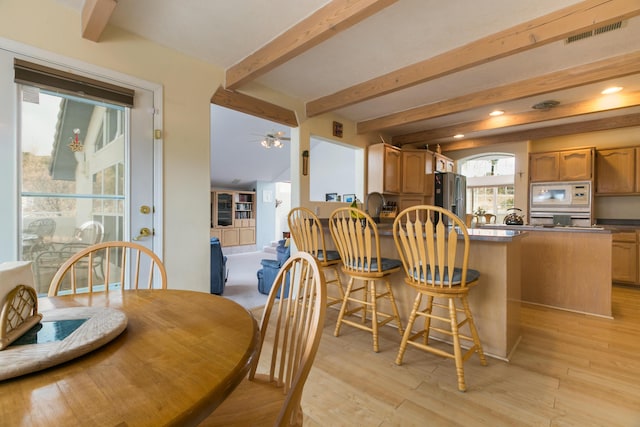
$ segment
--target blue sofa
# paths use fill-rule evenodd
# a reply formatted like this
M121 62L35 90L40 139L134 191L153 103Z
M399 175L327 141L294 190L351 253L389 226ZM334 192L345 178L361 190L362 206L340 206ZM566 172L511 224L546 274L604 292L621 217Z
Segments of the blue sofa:
M278 246L276 247L277 255L277 260L267 259L262 259L261 262L262 269L257 271L258 285L258 291L263 294L268 295L281 266L287 261L290 256L290 246L288 243L288 239L283 239L278 242Z

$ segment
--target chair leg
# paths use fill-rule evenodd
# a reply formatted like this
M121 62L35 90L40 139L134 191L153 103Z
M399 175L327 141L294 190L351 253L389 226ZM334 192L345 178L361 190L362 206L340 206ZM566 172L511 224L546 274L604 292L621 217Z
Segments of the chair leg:
M466 391L466 387L464 377L464 371L462 353L460 342L458 327L456 308L454 298L449 298L449 312L453 342L454 357L458 382L458 389L461 391Z
M463 305L465 314L467 319L474 343L477 352L481 363L485 367L487 363L480 340L470 308L468 303L467 296L461 297Z
M348 283L347 289L345 293L336 325L335 331L334 332L334 336L338 337L340 332L341 325L343 320L348 303L348 299L350 295L355 279L351 277Z
M402 337L403 333L403 328L400 320L400 316L391 286L390 281L385 278L385 283L388 295L390 302L395 318L398 328L399 333Z
M335 266L328 266L322 270L325 276L325 280L327 285L332 284L338 288L339 298L328 298L327 306L329 306L340 303L344 300L345 292L341 280L338 268ZM327 279L327 270L331 270L333 277L331 280Z
M408 321L406 328L403 335L398 353L395 362L398 366L402 364L403 357L406 350L408 341L411 335L413 326L417 316L417 312L421 303L422 297L422 293L417 293Z
M377 316L378 312L377 305L377 301L376 282L377 281L373 280L368 281L370 298L371 298L372 310L372 328L373 342L374 352L379 352L378 337L378 318ZM367 316L363 316L363 320L364 318Z
M433 297L429 295L427 298L427 303L426 307L424 311L427 315L424 320L424 324L423 343L424 345L428 345L429 339L429 335L431 320L431 315L433 307Z

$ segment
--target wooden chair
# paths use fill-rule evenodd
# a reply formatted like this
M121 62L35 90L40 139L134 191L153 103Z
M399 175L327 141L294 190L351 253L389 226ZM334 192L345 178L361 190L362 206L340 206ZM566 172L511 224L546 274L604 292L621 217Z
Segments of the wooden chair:
M379 237L377 227L373 219L366 212L352 207L338 208L330 215L329 226L332 237L342 260L342 271L350 277L334 332L334 336L339 336L341 325L346 324L373 333L373 347L375 352L379 352L378 337L378 328L392 321L396 322L400 335L403 330L393 293L388 276L402 268L400 260L381 257ZM389 301L393 313L383 312L378 305L378 301L382 297ZM379 291L376 286L377 281L383 281L385 286L384 291ZM358 321L346 318L359 313L362 318ZM367 316L370 310L371 319L369 327ZM363 282L362 286L358 286L357 282Z
M331 284L337 286L339 297L327 296L327 306L342 303L345 294L338 267L342 264L339 253L333 250L326 250L324 232L318 217L310 210L302 207L298 207L291 210L288 215L288 223L291 236L298 250L310 253L318 262L325 276L325 280L327 285ZM327 271L331 272L332 276L329 280L327 277Z
M487 364L467 299L469 289L478 283L479 272L468 268L469 246L469 238L467 230L463 222L451 212L440 207L423 205L406 208L396 218L393 225L393 237L405 271L405 282L416 291L416 296L395 363L400 365L408 344L438 355L451 358L455 360L459 391L466 391L464 376L463 363L474 353L478 353L482 366ZM437 338L446 338L453 340L453 352L448 352L430 345L430 332L438 333ZM412 329L418 316L424 317L424 328L414 333ZM441 220L434 224L434 218L441 218L446 216L453 227L446 227ZM469 349L463 354L460 340L471 343ZM471 336L462 334L460 330L464 325L468 326ZM427 297L425 308L420 309L423 296ZM459 313L463 314L463 320L458 319ZM434 326L431 321L439 322Z
M158 256L147 248L137 243L120 241L112 241L95 244L76 252L59 267L50 284L48 295L53 296L70 293L74 294L78 293L107 292L112 288L129 289L138 289L144 287L150 289L154 287L154 277L159 278L160 287L165 290L167 286L167 277L164 265ZM95 268L98 263L102 266L102 278L98 279Z
M256 355L252 360L248 376L199 426L302 426L303 413L300 404L304 385L310 371L321 339L326 309L326 286L324 276L316 259L306 252L297 252L283 265L270 291L261 321L259 346ZM260 368L267 373L258 374ZM286 298L277 298L284 294Z

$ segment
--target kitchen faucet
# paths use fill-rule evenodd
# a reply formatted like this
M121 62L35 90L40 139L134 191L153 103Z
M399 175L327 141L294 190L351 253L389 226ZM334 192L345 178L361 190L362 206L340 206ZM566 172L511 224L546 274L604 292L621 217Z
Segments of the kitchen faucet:
M386 203L384 196L381 193L377 192L372 192L368 194L367 194L365 202L365 211L376 220L379 220L380 212L382 208ZM377 208L375 213L373 214L369 212L369 205L370 197L376 195L381 199L381 203L379 207Z

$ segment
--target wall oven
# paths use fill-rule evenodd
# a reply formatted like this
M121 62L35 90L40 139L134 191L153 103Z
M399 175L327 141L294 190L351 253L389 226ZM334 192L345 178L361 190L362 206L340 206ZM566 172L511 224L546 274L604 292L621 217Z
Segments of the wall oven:
M590 226L592 213L592 186L590 181L576 181L572 182L562 182L530 183L530 224L578 226Z

